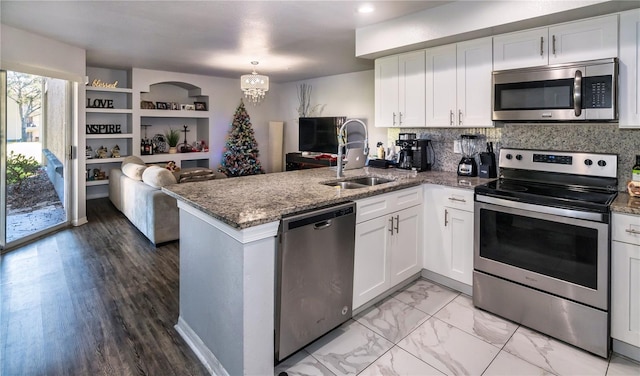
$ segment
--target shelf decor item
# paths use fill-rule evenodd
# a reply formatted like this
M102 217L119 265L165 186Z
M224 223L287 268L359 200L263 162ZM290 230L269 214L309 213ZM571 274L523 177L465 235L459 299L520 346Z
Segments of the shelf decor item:
M198 111L207 111L207 106L206 102L194 102L195 110Z
M170 129L166 132L164 136L168 145L169 145L169 153L174 155L177 151L176 147L179 141L180 133L180 131L176 129Z

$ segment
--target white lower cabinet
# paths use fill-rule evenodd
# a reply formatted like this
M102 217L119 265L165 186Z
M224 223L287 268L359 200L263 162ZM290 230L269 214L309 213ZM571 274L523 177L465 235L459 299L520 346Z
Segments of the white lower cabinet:
M356 201L357 209L357 217L355 247L354 278L353 309L357 308L387 291L418 272L422 269L421 241L422 237L422 200L420 194L420 188L412 188ZM366 208L385 208L378 211L376 217L370 218Z
M611 281L611 337L636 347L640 347L640 216L614 213L612 218Z
M423 186L424 192L424 247L423 251L424 259L424 268L429 271L462 283L468 286L472 286L473 259L474 203L472 190L454 188L428 184Z

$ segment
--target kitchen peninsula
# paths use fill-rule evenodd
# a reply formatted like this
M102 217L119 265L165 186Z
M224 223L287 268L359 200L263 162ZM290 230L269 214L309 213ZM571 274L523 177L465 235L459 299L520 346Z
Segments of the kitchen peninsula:
M395 181L375 186L357 189L342 189L322 184L337 181L335 168L314 169L174 185L162 188L166 193L176 198L180 209L180 314L176 329L212 373L237 375L246 374L272 374L274 366L274 316L275 266L278 226L283 216L416 186L427 183L472 189L489 179L461 178L450 172L427 172L417 173L402 170L362 169L345 171L346 179L368 175L387 178Z

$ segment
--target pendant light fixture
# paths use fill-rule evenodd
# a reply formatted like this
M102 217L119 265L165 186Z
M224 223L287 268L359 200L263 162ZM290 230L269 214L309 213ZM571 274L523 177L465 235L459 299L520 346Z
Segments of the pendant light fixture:
M245 96L252 104L257 105L264 98L266 93L269 89L269 76L261 75L256 72L255 68L258 64L258 61L253 61L250 63L254 66L252 74L242 75L241 78L241 89L244 93Z

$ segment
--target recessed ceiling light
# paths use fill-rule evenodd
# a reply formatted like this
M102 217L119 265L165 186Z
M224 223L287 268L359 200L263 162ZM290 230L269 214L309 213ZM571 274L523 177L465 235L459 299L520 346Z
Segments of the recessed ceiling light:
M374 11L375 9L372 5L368 4L363 4L358 8L358 12L361 13L370 13Z

